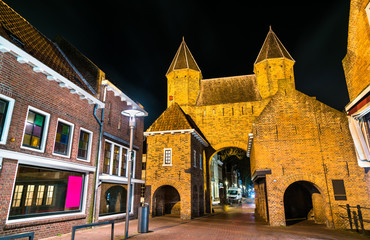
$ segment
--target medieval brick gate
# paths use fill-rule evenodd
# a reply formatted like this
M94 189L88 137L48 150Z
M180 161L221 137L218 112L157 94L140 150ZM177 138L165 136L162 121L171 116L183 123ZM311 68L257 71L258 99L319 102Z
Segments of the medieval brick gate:
M270 29L254 65L254 74L239 76L210 79L203 79L201 72L184 40L182 42L166 75L168 82L168 107L146 132L148 146L147 157L146 183L151 191L147 192L147 197L152 202L155 189L164 185L171 185L180 193L181 217L187 219L196 216L200 206L193 199L199 199L199 189L203 188L204 198L199 200L200 204L205 203L205 212L211 212L210 164L214 154L226 148L233 147L245 150L250 157L251 172L256 194L256 215L275 226L283 225L297 219L310 218L319 223L325 222L327 226L339 228L347 226L341 217L345 212L340 206L345 204L365 206L369 207L369 196L364 179L364 170L358 167L355 153L348 128L347 118L344 114L295 89L293 59L272 30ZM304 204L299 204L298 199L303 199ZM205 167L200 167L202 160Z

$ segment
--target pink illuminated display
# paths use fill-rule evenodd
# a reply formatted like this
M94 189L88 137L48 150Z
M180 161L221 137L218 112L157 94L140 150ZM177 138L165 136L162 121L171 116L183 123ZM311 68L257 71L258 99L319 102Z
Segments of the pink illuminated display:
M67 193L66 197L65 208L69 208L78 207L80 206L81 193L82 185L82 177L73 176L69 176L68 182Z

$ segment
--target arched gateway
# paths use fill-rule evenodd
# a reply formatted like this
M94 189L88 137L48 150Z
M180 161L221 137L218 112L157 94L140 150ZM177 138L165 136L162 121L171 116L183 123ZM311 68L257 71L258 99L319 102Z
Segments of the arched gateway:
M341 202L335 200L332 181L341 179L345 184L350 180L352 188L365 189L365 184L362 180L363 173L357 165L355 154L348 129L346 115L296 90L293 69L294 61L270 27L270 29L254 64L254 74L210 79L203 79L201 71L183 39L166 75L167 79L168 107L145 133L147 139L146 172L146 200L153 201L153 189L170 183L176 184L181 197L181 217L187 219L196 216L204 203L204 212L211 212L211 179L210 168L212 156L218 151L227 147L237 147L245 150L250 160L251 173L256 195L256 214L273 225L286 225L285 209L289 209L290 199L298 196L299 191L289 191L284 201L285 186L291 183L292 179L309 179L309 176L315 176L315 183L325 190L323 198L328 225L339 225L343 222L339 217L338 206ZM360 204L349 192L346 199ZM367 206L368 196L361 200ZM343 174L348 168L349 174Z

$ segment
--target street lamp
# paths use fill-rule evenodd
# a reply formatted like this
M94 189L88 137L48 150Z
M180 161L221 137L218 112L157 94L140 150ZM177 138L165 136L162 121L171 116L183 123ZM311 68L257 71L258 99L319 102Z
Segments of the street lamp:
M134 129L136 124L135 119L137 117L143 117L148 115L144 110L134 109L128 109L121 112L122 115L127 116L129 117L130 137L130 142L128 158L128 179L126 205L126 213L125 234L125 239L129 238L128 237L129 225L129 219L131 200L131 173L133 153L133 141Z

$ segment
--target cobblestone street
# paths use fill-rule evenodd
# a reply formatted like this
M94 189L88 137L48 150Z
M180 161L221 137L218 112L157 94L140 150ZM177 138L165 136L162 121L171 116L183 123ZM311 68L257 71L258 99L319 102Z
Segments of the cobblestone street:
M150 218L149 233L137 233L137 220L130 221L130 239L225 239L308 239L312 240L317 239L327 239L338 240L353 239L364 240L370 238L357 233L346 231L328 229L322 225L316 225L309 222L304 222L287 227L271 227L261 222L256 221L254 217L253 208L249 208L247 205L239 206L230 207L226 213L220 208L216 208L215 214L194 219L189 222L182 222L179 218L168 216ZM93 229L77 231L76 240L89 240L100 239L98 240L110 239L110 225ZM115 225L115 240L123 239L124 233L124 223L120 222ZM71 234L67 234L62 236L48 238L48 240L67 240L71 239Z

